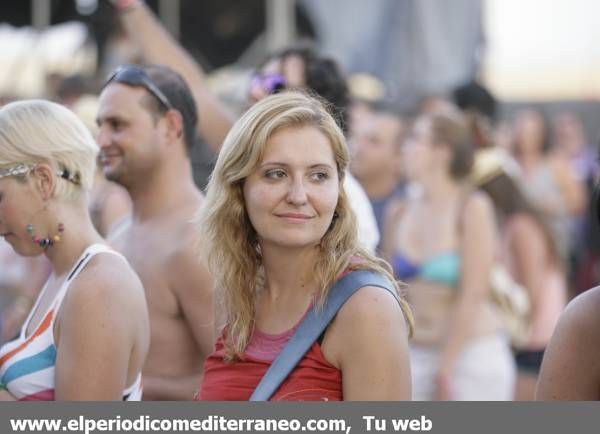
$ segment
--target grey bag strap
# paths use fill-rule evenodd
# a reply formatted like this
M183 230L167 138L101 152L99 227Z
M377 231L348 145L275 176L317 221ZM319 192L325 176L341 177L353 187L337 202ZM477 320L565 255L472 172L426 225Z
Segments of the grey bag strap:
M273 362L250 397L250 401L267 401L275 392L326 328L348 298L361 287L370 286L380 287L388 291L400 302L391 282L380 274L369 270L354 271L339 279L330 290L324 307L320 309L315 306L306 316L286 345Z

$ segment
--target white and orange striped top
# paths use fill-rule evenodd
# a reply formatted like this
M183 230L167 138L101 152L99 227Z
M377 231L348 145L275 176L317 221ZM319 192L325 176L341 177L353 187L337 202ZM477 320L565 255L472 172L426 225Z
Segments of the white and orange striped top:
M27 337L26 330L46 290L44 287L21 329L19 336L15 339L7 343L0 348L0 381L14 397L21 401L40 400L54 400L55 376L55 367L57 351L53 332L56 315L71 283L94 255L104 252L123 256L106 246L101 244L93 244L85 250L62 285L37 328ZM141 372L133 384L123 391L123 400L132 401L141 400L142 393Z

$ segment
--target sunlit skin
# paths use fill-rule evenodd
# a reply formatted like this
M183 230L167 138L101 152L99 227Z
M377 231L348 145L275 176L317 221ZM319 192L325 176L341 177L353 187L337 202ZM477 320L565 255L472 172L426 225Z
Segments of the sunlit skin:
M0 180L0 233L19 255L28 256L35 256L41 254L41 249L31 242L31 237L27 232L25 222L30 220L35 213L36 205L32 202L35 200L31 194L31 190L27 183L22 183L13 178L7 177ZM42 204L38 203L37 208L42 209Z
M464 343L469 341L474 334L487 333L496 325L486 322L472 319L481 317L488 318L486 307L481 303L486 289L486 271L492 264L494 245L494 221L491 205L488 199L477 193L470 193L461 180L455 179L450 171L453 154L451 145L435 138L432 118L425 116L418 118L407 140L402 147L403 174L421 188L415 198L397 204L386 216L386 231L384 235L384 253L389 259L397 252L401 252L411 263L422 264L428 259L447 252L460 252L460 283L458 288L418 277L409 281L408 295L415 312L416 326L413 342L415 346L429 346L439 348L439 362L427 381L431 381L431 391L424 393L417 388L418 399L458 399L454 383L456 368Z
M213 325L212 279L205 267L198 263L194 241L195 229L193 218L202 205L203 196L193 182L191 165L184 140L182 115L175 109L162 114L149 110L147 98L153 98L144 88L111 83L100 94L97 122L99 127L98 142L101 148L100 158L106 177L126 187L132 199L133 207L132 218L115 228L107 237L112 245L126 257L141 279L144 286L150 314L151 336L150 349L144 367L144 399L185 400L191 399L201 380L203 359L212 351L214 342Z
M122 259L114 255L100 254L93 258L70 284L68 292L56 313L53 338L57 351L54 379L54 398L58 400L121 399L124 388L134 382L146 356L148 341L147 311L142 287L136 275ZM93 227L88 212L86 197L82 195L66 200L54 195L57 182L66 182L57 178L50 164L40 163L31 169L23 181L11 176L0 180L0 233L18 254L26 256L45 255L51 263L52 273L43 293L32 312L24 336L30 336L37 329L77 259L88 246L104 242ZM43 248L33 241L32 234L43 238L59 236L54 245ZM0 395L0 400L15 399L4 390ZM106 347L110 346L114 350L106 354ZM59 224L65 228L64 233L58 230ZM31 234L26 227L33 225Z
M257 298L255 326L263 332L273 334L283 333L296 325L313 302L319 288L315 280L315 264L319 259L319 243L331 225L340 192L340 181L332 147L326 136L313 126L285 128L277 132L268 140L263 157L256 170L244 182L243 193L246 211L257 234L265 276L265 289ZM352 400L379 399L408 399L410 395L410 374L406 341L406 329L400 308L390 295L378 288L364 286L346 302L328 328L321 349L326 361L342 372L343 399ZM376 347L390 353L382 358Z
M135 175L141 171L145 172L145 177L151 176L152 170L161 157L159 137L166 135L166 128L165 121L161 119L156 120L142 104L143 99L148 94L143 88L133 87L118 83L113 83L106 87L100 96L99 107L97 122L99 129L97 136L97 141L101 149L99 160L100 165L107 179L114 181L129 188L139 182Z
M257 233L262 249L267 249L271 246L278 247L309 248L317 245L330 226L338 199L340 184L332 149L326 136L314 127L286 128L274 134L267 143L264 156L256 171L245 180L244 187L244 195L247 211L253 226Z

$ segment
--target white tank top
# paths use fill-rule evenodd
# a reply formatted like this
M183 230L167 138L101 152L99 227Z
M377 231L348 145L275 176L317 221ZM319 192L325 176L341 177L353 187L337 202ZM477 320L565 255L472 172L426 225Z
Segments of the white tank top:
M47 285L43 288L21 329L20 336L0 347L0 381L15 398L22 401L35 400L54 400L55 378L55 367L57 351L55 344L53 331L56 315L59 309L71 283L91 259L95 255L99 253L112 253L126 260L123 256L103 244L93 244L86 249L77 261L45 313L42 320L30 336L26 336L26 331L31 319L46 291ZM140 401L142 394L141 372L132 385L123 390L123 400L130 401Z

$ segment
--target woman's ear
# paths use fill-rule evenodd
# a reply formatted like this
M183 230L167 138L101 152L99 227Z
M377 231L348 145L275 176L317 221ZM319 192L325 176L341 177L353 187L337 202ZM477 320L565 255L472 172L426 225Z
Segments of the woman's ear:
M42 163L35 166L35 167L31 172L33 182L36 189L40 194L41 198L45 201L51 198L54 194L56 186L57 179L55 174L51 167L47 164Z

